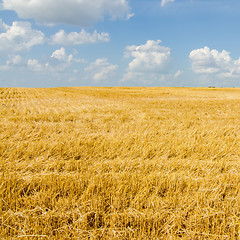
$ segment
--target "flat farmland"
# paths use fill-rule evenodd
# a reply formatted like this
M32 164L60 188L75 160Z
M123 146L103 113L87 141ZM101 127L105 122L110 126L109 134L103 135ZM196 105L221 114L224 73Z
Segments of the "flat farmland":
M24 88L0 88L0 239L240 239L240 89L208 88L97 88L83 87L77 88L28 89Z

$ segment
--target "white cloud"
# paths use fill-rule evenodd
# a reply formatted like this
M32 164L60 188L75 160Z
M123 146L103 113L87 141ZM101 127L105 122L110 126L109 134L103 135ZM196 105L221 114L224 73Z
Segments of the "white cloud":
M221 52L220 52L216 50L215 49L211 50L207 47L202 48L194 50L190 52L189 57L192 65L192 69L195 73L200 74L215 74L219 77L223 78L228 77L239 77L240 75L240 57L238 60L234 60L230 57L230 53L225 50Z
M174 75L174 79L180 78L178 77L181 76L184 72L182 70L178 70Z
M10 70L12 71L13 69L20 68L23 70L28 70L40 72L41 71L46 71L48 67L48 63L40 63L39 60L35 59L27 59L19 55L10 55L9 54L8 59L5 64L5 65L0 66L0 70Z
M80 59L75 56L75 52L74 54L67 54L65 49L64 48L60 48L55 51L44 61L34 58L30 58L30 59L23 56L18 55L14 55L14 54L6 56L6 59L4 64L0 66L0 71L14 71L18 68L22 71L29 71L36 72L44 74L59 74L66 71L70 72L77 73L77 71L71 68L81 67L79 65L87 62L83 59Z
M23 58L19 55L10 55L9 54L8 59L5 64L0 66L0 70L8 70L13 67L20 67L24 65L24 63Z
M127 72L123 75L123 78L121 80L122 82L129 81L145 82L147 82L147 78L149 77L145 77L144 73L136 72Z
M0 71L5 71L9 69L9 66L5 65L0 65Z
M68 55L65 48L62 47L62 48L55 50L52 54L50 59L50 63L48 63L48 69L49 69L53 72L61 72L71 68L74 64L85 63L86 63L86 60L77 58L76 59L75 54L70 54Z
M27 66L33 71L39 71L39 72L43 70L45 66L46 67L47 65L47 63L44 67L44 65L40 64L40 62L36 59L29 59L27 63Z
M141 79L149 80L150 81L154 79L156 80L161 78L161 75L166 73L171 57L170 58L171 53L170 48L160 45L161 40L153 41L155 40L147 40L146 44L137 46L136 45L128 46L126 48L125 56L135 58L129 63L127 71L124 76L122 80L123 81L134 79L137 77L141 77Z
M7 65L20 65L22 62L22 57L19 55L12 55L14 56L9 56L9 60L7 61Z
M41 71L55 73L64 71L71 68L72 67L74 63L85 63L85 60L81 59L78 59L73 56L73 54L67 54L65 48L62 48L55 50L50 57L48 62L39 62L39 60L35 59L28 59L27 63L27 67L31 70L40 72Z
M95 81L107 80L108 78L112 76L118 67L118 65L116 65L110 64L106 58L100 58L102 59L97 59L96 61L92 63L87 67L86 66L85 71L90 73L89 79L90 78L91 78Z
M0 20L0 29L5 29L6 25L2 20L1 18Z
M134 57L134 60L129 63L129 69L130 71L143 72L150 71L159 72L164 71L164 70L169 62L170 58L170 48L166 47L160 45L161 41L162 40L153 41L155 40L148 40L145 45L136 46L134 45L126 47L126 51L125 56L128 57Z
M84 30L83 30L80 32L72 32L68 34L63 30L60 30L59 32L52 36L52 43L56 44L65 45L77 45L89 43L95 43L99 41L108 42L109 40L109 34L107 33L97 33L97 31L94 31L92 35Z
M26 0L3 0L3 5L4 9L14 10L22 18L32 18L45 23L52 24L62 23L65 24L78 25L84 27L89 25L95 22L103 20L106 15L110 16L112 19L123 18L127 19L132 16L129 5L127 0L97 0L93 1L87 0L33 0L32 1Z
M69 63L73 61L73 56L72 54L68 55L67 56L65 48L61 48L53 52L53 55L52 53L51 58L54 58L60 61L67 62Z
M32 29L31 24L28 22L18 22L16 21L12 23L12 27L6 24L1 21L0 25L5 31L6 32L0 34L0 51L7 51L16 52L25 50L29 50L32 47L43 43L45 38L44 34L40 31Z
M176 0L162 0L161 5L164 6L168 3L170 2L174 2Z

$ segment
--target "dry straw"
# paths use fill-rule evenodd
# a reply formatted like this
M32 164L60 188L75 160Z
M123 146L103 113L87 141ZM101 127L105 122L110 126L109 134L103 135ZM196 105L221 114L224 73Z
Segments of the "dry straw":
M240 162L240 89L144 88L73 88L39 89L1 88L0 96L0 239L240 239Z

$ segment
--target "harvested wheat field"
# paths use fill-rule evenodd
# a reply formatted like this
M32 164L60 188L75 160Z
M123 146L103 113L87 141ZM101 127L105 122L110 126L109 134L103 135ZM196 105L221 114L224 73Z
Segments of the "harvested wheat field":
M224 239L240 239L240 89L176 88L85 88L28 89L20 88L0 88L0 239L6 239Z

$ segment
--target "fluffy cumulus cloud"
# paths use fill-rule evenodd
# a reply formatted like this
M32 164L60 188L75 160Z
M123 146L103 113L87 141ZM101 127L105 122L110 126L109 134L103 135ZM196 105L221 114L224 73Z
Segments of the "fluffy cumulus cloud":
M73 56L72 54L68 55L67 56L65 48L61 48L53 52L53 55L52 53L51 57L56 59L60 61L67 62L71 62L73 60Z
M59 32L52 36L52 42L53 44L68 45L77 45L91 43L95 43L100 41L104 42L108 42L109 40L109 34L107 33L99 33L96 31L93 32L93 34L91 34L83 30L80 32L72 32L68 34L63 30L60 30Z
M224 50L221 52L215 49L211 50L207 47L203 47L205 48L196 49L190 52L189 57L192 65L192 69L195 73L200 74L209 74L213 75L214 74L220 77L239 77L240 75L240 58L236 60L232 59L229 52L228 52Z
M47 69L47 64L42 64L36 59L27 59L19 55L9 55L7 60L5 64L1 66L0 65L0 70L4 71L9 70L11 71L13 69L20 68L23 70L29 70L37 72L39 72Z
M22 66L23 62L23 60L21 56L19 55L10 55L9 54L8 59L5 64L0 66L0 70L7 70L13 67L17 67Z
M47 73L59 73L72 68L73 66L76 67L81 66L79 65L83 64L87 62L83 59L76 58L74 54L67 54L65 48L61 48L56 50L43 61L39 60L35 58L30 58L18 55L14 55L14 54L6 56L5 64L1 65L0 64L0 69L1 71L5 71L9 70L12 71L13 69L20 68L24 71L40 72Z
M97 82L101 81L102 80L106 80L112 76L113 76L115 72L118 67L117 65L114 65L108 62L109 61L105 58L100 58L102 59L97 59L96 61L92 63L87 67L86 66L85 71L89 73L88 79L92 79Z
M161 3L162 6L164 6L168 3L170 2L174 2L176 0L162 0Z
M71 68L75 62L76 63L78 64L80 63L84 63L86 62L82 59L75 58L73 54L67 54L66 49L62 47L62 48L55 50L49 58L47 62L41 62L37 59L28 59L26 65L31 71L38 72L42 71L43 72L55 73L64 71Z
M38 72L42 71L49 65L47 64L42 64L36 59L29 59L27 62L27 66L30 70Z
M125 56L135 58L129 63L127 71L122 80L124 81L134 79L139 77L142 79L153 78L157 79L157 78L161 79L163 74L167 73L168 66L171 58L171 53L170 48L160 45L162 40L153 41L155 40L149 40L143 45L135 46L137 45L127 46L126 49Z
M98 21L103 20L104 16L107 15L113 19L122 18L127 18L131 17L130 7L127 0L92 0L94 1L86 0L45 0L35 0L31 1L27 0L3 0L3 8L16 11L18 15L22 18L32 18L38 21L50 24L64 23L65 24L78 25L84 27Z
M0 26L3 30L3 31L0 35L0 51L16 52L25 50L29 50L31 47L44 43L45 38L44 34L40 31L32 29L31 24L28 22L21 22L17 21L13 22L11 26L8 25L0 21Z
M50 70L53 72L60 72L70 68L74 66L74 64L78 64L76 65L82 64L87 62L83 59L76 58L73 54L67 54L66 49L62 47L62 48L56 50L52 53L51 58L49 61L49 63L45 64L48 68Z

